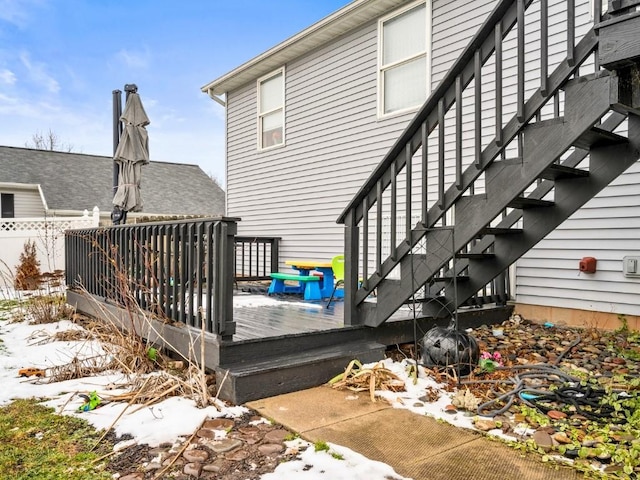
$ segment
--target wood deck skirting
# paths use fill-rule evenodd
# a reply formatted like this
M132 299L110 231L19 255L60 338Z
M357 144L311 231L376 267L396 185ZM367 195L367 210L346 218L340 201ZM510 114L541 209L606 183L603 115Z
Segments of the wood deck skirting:
M149 341L162 347L177 351L186 356L190 350L189 345L193 342L193 353L196 357L195 361L200 362L200 333L194 330L190 332L188 326L177 323L171 324L152 319L149 317L145 318L140 314L131 314L123 308L117 305L108 303L99 297L67 290L67 302L78 311L102 320L106 316L118 326L126 330L133 330ZM204 364L211 369L220 364L218 337L210 333L204 331L205 345Z

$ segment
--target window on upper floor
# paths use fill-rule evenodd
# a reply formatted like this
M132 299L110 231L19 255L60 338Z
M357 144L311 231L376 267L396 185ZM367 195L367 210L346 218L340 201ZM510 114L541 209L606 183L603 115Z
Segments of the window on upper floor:
M14 205L14 194L2 193L0 196L0 218L15 218Z
M415 3L400 11L379 20L379 62L378 95L379 115L382 116L413 109L423 104L426 99L428 90L428 66L427 59L429 28L427 6L425 2Z
M284 143L284 67L258 80L258 149L265 149L285 144Z

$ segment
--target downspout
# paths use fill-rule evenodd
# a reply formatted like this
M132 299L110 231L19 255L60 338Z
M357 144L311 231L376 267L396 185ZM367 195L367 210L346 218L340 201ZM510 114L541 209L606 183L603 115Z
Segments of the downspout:
M37 184L37 188L43 205L45 212L45 216L48 214L49 210L47 202L43 192L40 184Z
M226 107L226 102L219 97L213 93L213 89L209 88L207 91L208 96L213 100L219 104L223 107Z

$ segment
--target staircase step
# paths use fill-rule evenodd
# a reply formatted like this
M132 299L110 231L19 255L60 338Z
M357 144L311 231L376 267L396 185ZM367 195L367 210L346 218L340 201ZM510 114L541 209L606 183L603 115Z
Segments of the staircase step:
M490 227L486 227L479 231L478 238L487 235L503 235L522 234L524 229L518 228L491 227Z
M432 277L433 282L440 282L438 283L447 282L453 282L453 278L454 277L445 275L445 276ZM469 280L469 276L465 275L460 275L456 277L457 282L465 282Z
M594 147L599 147L624 143L629 140L625 137L597 127L590 127L592 128L586 131L574 142L574 146L585 150Z
M484 259L493 258L495 257L495 253L493 253L484 252L478 253L468 252L462 253L461 252L456 254L456 258L477 259Z
M345 369L351 360L358 358L363 364L383 359L386 346L373 341L361 340L301 351L278 356L270 356L255 360L231 365L222 365L216 368L216 381L220 387L219 397L238 405L251 401L321 385Z
M538 177L547 180L552 180L572 178L580 178L587 177L590 173L586 170L569 167L558 164L552 164Z
M550 201L533 198L527 197L518 197L508 203L507 207L517 209L523 209L545 207L550 207L554 205L554 202Z

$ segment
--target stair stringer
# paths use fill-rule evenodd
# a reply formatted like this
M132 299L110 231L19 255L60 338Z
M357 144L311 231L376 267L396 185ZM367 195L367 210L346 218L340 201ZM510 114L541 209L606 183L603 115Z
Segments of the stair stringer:
M517 197L536 180L548 166L557 160L565 152L608 111L617 100L617 77L605 73L600 75L568 81L565 90L565 117L529 125L524 127L524 145L521 163L493 162L486 170L486 194L470 197L460 197L455 203L455 223L452 227L454 238L453 252L459 251L473 239ZM447 229L430 229L424 234L428 254L426 260L415 263L409 254L400 260L401 270L401 280L390 282L385 279L378 285L377 302L362 309L364 324L374 327L383 323L408 300L419 287L427 283L452 257L451 231Z
M513 210L506 216L493 229L508 231L512 236L518 229L511 228L522 218L523 210ZM570 169L576 168L589 154L589 150L576 148L572 154L559 165ZM599 127L605 131L612 132L627 118L627 114L612 112L604 122ZM483 235L481 239L476 242L471 250L472 253L483 252L489 249L494 250L495 235L492 233ZM529 194L528 198L543 199L554 187L554 181L543 181ZM468 266L468 260L463 259L456 262L456 271L459 272L466 270Z
M468 269L469 280L458 284L456 293L451 285L447 286L444 293L445 301L437 305L427 304L423 305L423 315L432 315L441 314L443 310L452 311L456 308L454 298L457 298L458 306L474 295L488 283L504 271L581 207L606 187L640 158L640 116L629 115L628 141L624 144L591 148L589 177L555 181L555 203L553 207L527 209L522 213L524 229L522 234L495 237L494 242L495 257L481 260L472 259L456 265L456 274Z

